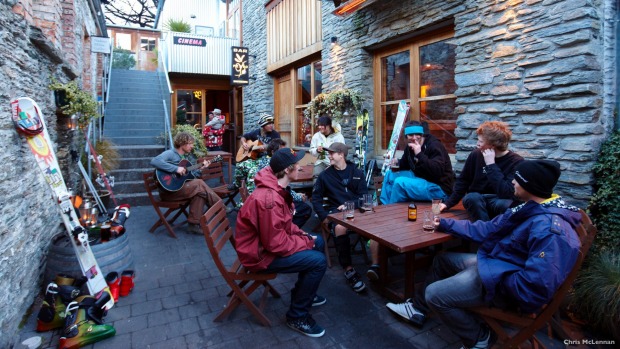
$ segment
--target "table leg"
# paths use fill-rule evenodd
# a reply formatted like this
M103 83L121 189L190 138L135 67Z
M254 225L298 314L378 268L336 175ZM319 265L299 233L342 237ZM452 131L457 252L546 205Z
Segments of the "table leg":
M412 251L405 253L405 286L404 297L405 299L414 297L415 271L415 252Z

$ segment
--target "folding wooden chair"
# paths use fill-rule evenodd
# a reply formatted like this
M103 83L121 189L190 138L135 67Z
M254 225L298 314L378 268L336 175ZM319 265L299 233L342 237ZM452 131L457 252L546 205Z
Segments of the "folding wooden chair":
M208 167L201 169L201 177L211 188L217 195L225 201L225 205L232 203L233 207L237 205L234 198L239 191L237 190L229 190L226 182L224 178L223 168L221 162L211 163Z
M144 185L151 203L158 216L158 220L148 231L152 233L160 226L165 226L170 236L177 238L173 228L177 227L187 222L187 220L174 226L172 225L182 213L187 219L188 215L187 209L190 203L190 200L176 201L164 201L159 198L158 185L153 171L143 174ZM177 210L175 215L168 219L168 216ZM162 213L162 209L166 209L166 211ZM155 192L157 192L157 197L155 197Z
M250 195L249 191L248 191L246 179L241 181L241 186L239 190L241 201L245 203L247 199Z
M222 256L222 250L227 246L234 251L234 243L233 230L227 217L225 207L222 201L217 201L201 218L201 225L209 251L218 269L232 290L229 294L230 298L227 304L214 320L216 322L222 321L230 315L238 305L242 304L246 305L252 314L265 326L271 326L270 320L264 315L263 311L266 299L269 293L275 298L279 298L280 294L268 282L276 278L278 274L253 273L244 268L235 252L232 262L228 263L222 258L230 259L230 255ZM250 295L261 286L265 287L258 307L249 299Z
M547 325L550 337L552 328L562 336L567 337L566 332L562 328L560 321L558 310L565 297L572 285L590 248L597 231L591 220L583 210L581 210L582 222L576 230L581 242L581 247L575 265L565 280L556 292L550 303L546 305L540 313L536 314L521 314L517 312L487 307L478 307L470 309L475 313L482 317L498 336L498 340L502 348L518 348L521 343L529 339L532 344L532 348L546 347L536 336L536 332ZM504 323L517 328L516 333L509 333L503 326Z

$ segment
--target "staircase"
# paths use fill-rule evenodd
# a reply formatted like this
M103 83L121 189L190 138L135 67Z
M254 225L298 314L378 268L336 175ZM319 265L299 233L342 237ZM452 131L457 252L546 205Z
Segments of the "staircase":
M142 174L153 170L149 163L151 159L163 151L164 147L160 140L164 130L164 120L165 114L162 99L169 101L169 97L164 95L161 90L157 72L126 70L111 70L110 98L106 107L104 122L103 136L115 144L121 156L120 168L110 172L115 178L114 194L117 200L118 204L127 203L133 206L146 205L150 204L143 183Z

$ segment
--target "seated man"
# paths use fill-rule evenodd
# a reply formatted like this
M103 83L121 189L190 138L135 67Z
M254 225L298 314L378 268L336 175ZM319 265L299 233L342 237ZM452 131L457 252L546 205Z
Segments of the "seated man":
M197 234L202 235L203 233L199 225L200 218L205 211L205 204L211 206L221 199L201 178L200 168L191 173L197 178L185 182L180 190L176 191L168 191L160 186L159 190L161 199L165 201L177 201L190 199L188 223L189 223L188 231ZM189 133L183 132L179 132L174 139L174 148L165 151L153 159L150 163L155 168L168 173L176 173L181 176L187 175L187 168L177 165L184 159L188 159L192 152L194 145L194 138ZM202 164L207 167L209 163L205 160Z
M470 153L459 176L456 181L453 192L445 202L441 204L441 212L457 204L462 199L471 221L481 220L486 221L502 213L508 208L519 203L514 200L514 190L511 182L514 177L514 168L523 160L521 156L507 149L512 133L504 122L488 121L479 126L477 130L478 137L477 148Z
M297 162L305 156L303 151L296 153L289 148L283 148L275 152L271 158L270 165L259 172L256 177L256 189L241 209L237 217L235 238L237 253L242 264L251 271L257 272L262 271L270 273L298 273L298 280L291 292L291 304L286 315L288 327L311 337L320 337L326 332L318 325L309 313L310 307L325 304L325 298L316 294L327 265L325 256L322 252L324 247L322 238L305 233L292 222L293 203L289 190L289 183L297 176L299 168Z
M492 343L490 330L466 308L487 305L492 305L500 308L515 307L526 313L538 312L552 298L575 264L581 241L574 230L582 218L577 208L567 204L558 196L551 193L561 173L558 162L545 160L523 161L517 166L513 182L515 196L525 202L488 222L459 221L451 219L438 219L435 223L437 230L475 241L481 244L477 254L465 253L447 253L438 255L435 259L424 291L401 304L388 303L387 308L416 325L422 326L425 320L425 313L431 310L463 341L463 348L489 348Z
M346 160L349 147L343 143L336 142L326 149L331 166L320 174L314 186L312 197L312 205L320 220L326 223L327 214L344 210L344 202L349 201L354 201L357 209L359 205L359 197L368 192L363 172L352 163ZM344 276L355 292L362 292L366 286L360 276L352 266L350 241L347 230L344 226L329 223L335 237L335 241L339 262L345 271ZM323 206L323 197L327 197L327 206Z
M249 150L250 144L249 146L248 141L254 142L259 141L263 145L258 145L252 148L259 152L259 158L265 155L264 151L266 150L267 145L272 139L281 138L279 133L274 129L274 118L272 115L265 113L261 113L258 122L259 128L252 131L246 133L242 135L240 139L241 143L241 147L245 150Z
M327 158L325 148L336 142L345 143L345 140L340 131L340 125L337 123L333 124L331 118L327 116L321 116L318 121L318 130L312 137L309 152L318 159L314 163L313 175L314 179L330 165L329 159Z
M451 194L454 181L454 176L450 159L446 149L439 139L428 133L420 122L410 120L404 130L408 143L403 155L399 162L399 172L388 170L384 179L381 197L381 202L385 204L413 201L428 201L439 198L444 199Z

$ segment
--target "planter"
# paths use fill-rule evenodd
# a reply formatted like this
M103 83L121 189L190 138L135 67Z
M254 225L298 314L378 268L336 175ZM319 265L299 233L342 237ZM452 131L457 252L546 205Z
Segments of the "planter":
M97 193L106 209L110 209L110 192L106 190L97 190ZM94 198L90 193L86 193L84 196L85 201L86 199L93 203L97 203L96 202Z

